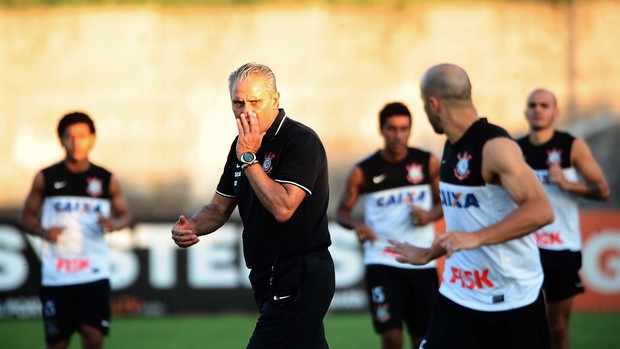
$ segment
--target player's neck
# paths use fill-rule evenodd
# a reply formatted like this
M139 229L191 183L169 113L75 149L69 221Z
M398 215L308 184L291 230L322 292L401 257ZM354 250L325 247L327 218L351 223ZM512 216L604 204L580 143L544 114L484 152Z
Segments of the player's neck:
M66 159L65 158L64 163L68 170L73 173L82 173L87 171L90 167L90 163L88 159L86 159L78 161L71 159Z
M398 163L402 161L406 158L407 154L407 151L401 152L396 152L390 151L385 148L380 151L381 156L386 162L391 163Z
M479 116L474 108L471 108L459 113L457 117L452 118L452 122L444 124L444 132L450 143L453 144L457 142L469 129L475 122L479 120Z
M553 137L554 133L554 129L553 127L549 127L547 128L536 130L531 130L529 134L529 141L534 145L539 145L547 143Z

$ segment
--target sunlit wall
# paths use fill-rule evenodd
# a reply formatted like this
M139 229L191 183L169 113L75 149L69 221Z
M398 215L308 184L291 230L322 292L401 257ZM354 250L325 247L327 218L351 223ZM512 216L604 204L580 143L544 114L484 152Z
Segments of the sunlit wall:
M563 112L562 126L587 125L581 132L601 130L618 122L620 111L620 49L620 2L582 2L568 4L512 3L468 3L414 4L402 7L309 5L225 7L169 7L145 6L0 9L0 210L13 210L21 206L36 171L63 156L54 130L61 115L72 110L84 110L95 118L99 134L92 160L109 168L121 179L134 210L142 217L169 219L181 213L191 213L212 196L236 129L229 102L227 79L229 72L250 60L267 64L276 72L282 105L291 117L314 127L325 143L330 161L333 202L341 192L342 182L352 164L381 145L377 129L377 114L384 103L397 100L407 103L414 113L415 123L411 144L440 154L443 138L433 133L425 118L417 87L423 71L436 63L451 62L464 66L472 79L474 100L480 113L518 135L526 130L523 117L524 99L533 88L546 87L556 92Z

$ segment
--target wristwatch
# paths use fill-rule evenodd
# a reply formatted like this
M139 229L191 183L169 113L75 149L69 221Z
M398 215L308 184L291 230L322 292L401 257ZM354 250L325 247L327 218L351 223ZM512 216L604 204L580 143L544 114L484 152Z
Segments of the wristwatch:
M239 160L242 165L241 164L241 169L243 170L249 166L259 163L257 159L255 154L251 152L243 152L239 158Z

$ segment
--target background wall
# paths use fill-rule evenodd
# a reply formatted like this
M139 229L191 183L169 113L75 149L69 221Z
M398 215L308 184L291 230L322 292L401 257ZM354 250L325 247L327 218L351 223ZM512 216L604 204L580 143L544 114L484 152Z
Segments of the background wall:
M315 5L208 7L116 6L0 9L0 218L14 219L37 170L63 156L55 132L57 121L66 112L78 109L90 113L96 120L99 137L91 159L110 168L120 177L131 205L140 220L172 220L180 213L190 214L211 197L236 130L229 104L227 77L232 70L249 61L265 63L275 71L283 105L292 117L313 127L323 139L329 155L332 186L332 212L349 167L362 156L382 146L377 129L377 113L386 102L400 100L410 105L416 119L411 143L440 154L443 137L434 134L425 118L418 92L419 77L431 65L449 61L463 66L470 74L477 111L517 135L526 131L523 113L526 95L534 88L544 86L556 92L563 112L561 124L595 145L595 157L602 159L614 193L618 183L616 154L610 146L617 143L620 102L615 96L620 87L620 3L596 1L555 4L518 2L414 4L403 6L337 6ZM618 207L617 198L595 207Z

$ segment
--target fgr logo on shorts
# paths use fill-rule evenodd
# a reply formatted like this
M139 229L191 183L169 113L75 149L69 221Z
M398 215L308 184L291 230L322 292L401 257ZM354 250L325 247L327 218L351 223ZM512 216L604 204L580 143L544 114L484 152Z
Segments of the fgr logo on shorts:
M46 300L43 307L43 312L44 316L49 317L55 316L56 312L55 306L55 302L52 300Z

